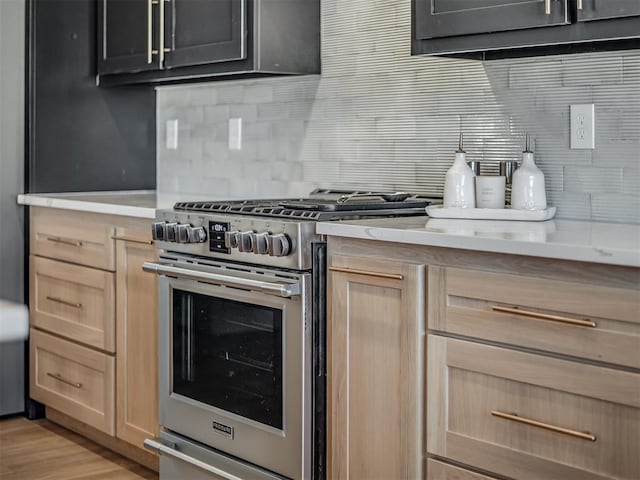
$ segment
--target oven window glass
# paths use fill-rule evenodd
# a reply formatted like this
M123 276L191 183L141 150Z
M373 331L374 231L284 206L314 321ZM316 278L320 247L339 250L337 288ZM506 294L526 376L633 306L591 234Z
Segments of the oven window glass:
M282 310L179 290L173 290L173 392L241 416L279 429L283 428L283 391L282 368L283 353Z

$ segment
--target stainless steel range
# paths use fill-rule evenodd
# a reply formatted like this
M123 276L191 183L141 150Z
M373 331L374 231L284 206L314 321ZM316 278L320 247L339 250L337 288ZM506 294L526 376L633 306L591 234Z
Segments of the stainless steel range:
M313 192L310 198L298 199L177 203L172 210L158 211L152 232L161 251L158 263L145 263L144 270L159 274L160 424L164 427L159 439L147 439L145 446L160 453L160 479L190 478L261 479L325 479L325 243L315 232L315 222L386 216L425 215L424 206L439 200L400 193L340 192L323 190Z

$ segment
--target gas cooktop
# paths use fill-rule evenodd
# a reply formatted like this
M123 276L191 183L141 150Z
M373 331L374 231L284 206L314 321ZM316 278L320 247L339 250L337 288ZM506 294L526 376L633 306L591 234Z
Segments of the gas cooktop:
M336 190L314 190L308 198L294 198L224 201L177 202L174 206L174 210L185 211L260 216L286 218L296 218L321 221L358 217L420 215L425 214L424 208L429 205L442 202L440 198L429 197L420 195L401 192L388 193L384 192L346 191Z

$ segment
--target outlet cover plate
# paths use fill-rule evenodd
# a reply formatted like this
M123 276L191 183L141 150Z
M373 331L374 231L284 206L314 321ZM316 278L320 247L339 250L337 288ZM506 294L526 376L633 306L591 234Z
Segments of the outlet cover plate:
M571 136L570 134L571 149L595 149L595 104L576 104L570 106L570 124Z

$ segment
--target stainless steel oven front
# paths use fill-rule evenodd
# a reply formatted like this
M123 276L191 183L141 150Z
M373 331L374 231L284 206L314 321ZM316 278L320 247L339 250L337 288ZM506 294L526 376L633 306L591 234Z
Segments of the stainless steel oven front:
M162 254L158 263L145 264L145 270L159 273L159 309L160 423L164 428L248 463L294 480L311 478L311 390L310 275L304 272L275 270L174 254Z

